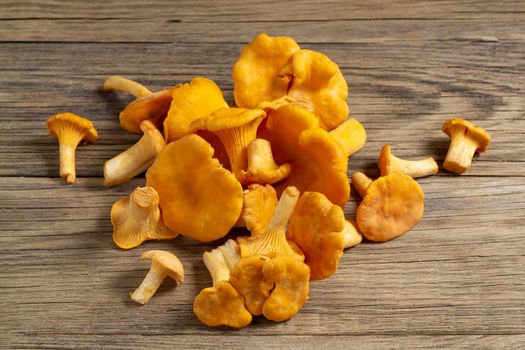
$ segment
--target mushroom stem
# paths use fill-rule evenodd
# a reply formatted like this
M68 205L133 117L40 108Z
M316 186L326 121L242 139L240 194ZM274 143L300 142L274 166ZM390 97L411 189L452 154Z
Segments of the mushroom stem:
M402 172L414 178L425 177L437 173L439 169L438 165L432 157L430 157L420 160L411 161L402 159L397 157L392 154L390 145L386 145L381 149L378 163L379 165L381 176L384 176L396 171Z
M264 139L255 139L248 145L247 154L248 167L247 171L241 171L242 175L242 183L247 184L255 183L272 184L285 178L291 173L291 167L288 163L278 166L275 162L272 152L270 142Z
M355 172L351 177L351 182L353 186L362 198L366 197L367 190L369 186L372 182L373 181L364 174L365 173L359 172Z
M216 248L216 249L220 251L225 259L230 270L234 268L236 264L240 261L240 250L238 245L236 241L232 239L230 239L227 241L222 245Z
M75 155L76 145L70 144L66 144L60 143L59 147L60 159L60 176L66 179L67 184L73 184L76 180L75 159Z
M117 90L129 93L136 97L140 97L148 95L152 93L151 91L141 84L131 80L124 78L120 76L111 76L107 78L103 86L104 91L113 90Z
M135 144L123 152L111 159L105 162L104 167L104 184L109 187L117 185L129 181L150 167L156 157L165 146L165 142L161 134L150 121L143 121L140 126L144 133L143 137Z
M451 133L451 142L444 162L443 167L448 170L455 173L462 173L466 171L470 166L475 152L479 145L477 141L473 139L464 136L462 131L461 133Z
M283 192L273 215L266 229L264 234L268 234L270 232L281 232L284 236L284 231L287 224L293 212L299 197L300 193L298 189L292 186L286 188Z
M215 249L208 252L203 253L203 259L204 263L211 275L213 282L213 286L216 286L219 282L224 281L229 281L230 277L230 269L226 260L224 256L220 250Z
M152 268L148 273L141 284L131 295L131 299L143 305L147 303L155 293L161 284L165 277L165 275L159 273Z
M356 222L353 220L346 220L345 225L343 230L344 246L345 249L358 245L362 240L362 236L360 232L358 231Z

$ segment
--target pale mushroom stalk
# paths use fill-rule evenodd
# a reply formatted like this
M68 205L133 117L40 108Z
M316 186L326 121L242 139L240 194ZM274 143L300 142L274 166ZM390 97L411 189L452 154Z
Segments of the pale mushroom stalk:
M222 245L216 248L216 249L220 251L225 259L230 270L234 268L239 261L241 260L240 253L240 249L236 241L232 239L230 239L227 241Z
M103 88L105 91L112 90L117 90L129 93L136 97L140 97L148 95L152 93L151 91L141 84L139 83L123 77L114 75L116 76L109 76L104 83Z
M203 261L211 276L213 281L213 286L217 286L218 283L222 281L229 281L230 277L230 269L228 264L224 256L220 250L215 249L210 251L203 254Z
M140 127L144 134L139 141L125 151L104 163L104 182L106 186L114 186L128 181L149 168L157 156L162 150L166 144L162 135L158 129L154 126L152 122L146 120L140 123Z
M266 229L262 235L242 240L239 243L242 257L259 254L272 257L276 255L288 255L301 260L302 258L298 256L287 242L285 231L286 226L293 212L300 194L296 187L290 186L285 189L282 194L275 211Z
M357 223L353 220L346 220L344 230L343 229L344 247L346 249L355 246L361 243L362 239L362 234L358 231L357 227Z
M373 181L364 174L365 173L359 172L355 172L351 177L351 182L353 186L361 197L363 198L367 195L366 194L368 188L372 182Z
M437 173L439 169L438 165L432 157L429 157L424 159L412 161L402 159L395 156L391 153L391 145L385 145L381 150L378 163L381 175L384 176L396 171L402 172L414 178L425 177Z
M131 299L141 304L146 304L150 300L166 277L170 277L179 283L184 283L184 270L181 262L176 256L168 252L158 250L146 251L141 256L141 260L151 260L151 266L150 270L141 284L131 295Z
M48 133L59 140L60 164L60 176L66 179L67 183L72 184L76 182L75 157L75 152L78 145L82 142L92 142L98 139L98 133L94 128L92 122L87 119L83 118L72 113L61 113L48 118L47 123Z
M242 178L242 183L247 184L255 183L266 184L272 184L286 178L292 170L290 164L286 163L279 166L275 163L272 152L270 142L264 139L254 139L249 145L247 151L247 163L248 161L247 171L241 170Z

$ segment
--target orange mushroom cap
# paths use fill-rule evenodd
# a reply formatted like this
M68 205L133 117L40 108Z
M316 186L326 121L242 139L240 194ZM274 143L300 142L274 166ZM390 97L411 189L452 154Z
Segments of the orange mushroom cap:
M148 186L152 187L158 192L160 199L159 203L165 225L173 231L200 241L208 242L225 236L234 225L240 216L242 208L243 196L242 186L230 172L222 167L217 160L213 158L213 148L198 135L188 135L167 145L161 152L147 172L146 177Z
M167 142L172 142L192 132L190 128L191 123L197 119L208 115L220 108L228 107L225 101L221 90L214 81L201 77L195 77L190 83L182 84L175 87L172 92L172 96L171 105L167 117L164 121L164 136Z
M275 189L269 185L262 185L255 184L248 186L248 189L244 193L243 207L241 216L246 224L246 228L251 232L252 236L258 236L262 235L271 219L278 201Z
M236 104L240 107L250 108L254 108L261 102L275 100L287 94L292 74L288 66L291 61L293 55L300 50L299 46L291 37L271 37L265 34L259 34L254 40L244 47L237 62L233 66L232 73L234 84L234 96Z
M308 298L309 288L310 269L306 264L288 256L280 255L264 263L263 268L263 275L267 282L275 285L270 295L264 303L262 312L265 317L274 321L281 322L289 319L296 315Z
M364 237L371 241L380 242L384 242L400 236L412 229L420 220L424 211L424 194L420 186L412 177L400 172L394 172L390 174L379 178L371 183L366 190L366 194L359 206L357 210L356 220L360 231Z
M147 240L161 240L177 238L178 234L170 231L163 223L158 205L159 199L157 192L152 187L137 187L130 195L125 197L118 201L112 206L111 213L111 221L114 228L113 237L115 244L121 248L126 249L134 248Z
M343 256L344 242L344 236L343 231L345 223L345 219L343 211L340 207L331 203L323 194L316 192L304 192L299 199L290 220L286 234L288 239L296 242L301 249L305 254L305 262L310 268L310 279L315 280L327 278L336 272L339 260Z
M288 37L271 37L265 34L260 34L244 48L232 71L234 82L234 92L235 100L238 106L248 108L272 106L275 108L288 103L296 104L313 112L319 118L321 127L328 130L333 129L343 121L348 114L348 107L346 101L348 93L348 86L337 65L324 55L318 52L301 49L294 40Z
M366 132L363 126L360 122L355 119L348 119L342 123L334 129L329 132L343 148L346 155L350 156L360 150L364 145L366 141Z
M269 140L276 160L279 164L290 163L292 170L289 176L279 183L276 187L278 193L288 186L296 186L301 192L312 191L323 193L333 203L342 206L346 203L350 193L350 189L346 173L347 167L347 158L342 148L327 131L320 128L318 120L313 114L302 108L292 105L286 105L274 110L270 110L263 137Z

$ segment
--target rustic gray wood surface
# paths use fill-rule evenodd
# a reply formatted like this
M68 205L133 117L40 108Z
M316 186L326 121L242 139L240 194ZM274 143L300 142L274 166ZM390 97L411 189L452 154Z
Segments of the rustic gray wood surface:
M525 348L525 155L525 5L524 1L297 1L289 3L278 1L57 1L0 1L0 348L112 348L219 348L426 349L430 348L511 349ZM203 251L212 247L183 238L165 242L151 242L129 251L118 250L111 240L110 205L146 181L142 177L112 189L103 188L102 163L134 143L139 136L125 133L118 125L118 112L132 99L125 95L103 93L100 88L107 75L118 74L138 80L155 91L202 75L215 80L232 103L231 67L243 46L259 32L293 36L303 47L322 51L339 64L350 86L350 114L365 125L369 141L349 162L349 174L360 169L376 176L376 158L383 143L390 143L396 155L406 158L433 156L441 163L448 147L448 138L439 130L446 119L460 115L488 129L494 142L465 175L456 176L443 172L420 181L426 196L425 217L413 231L385 245L364 243L344 253L338 273L327 280L312 283L309 301L294 319L280 324L258 319L243 330L204 327L191 312L194 295L212 282L200 258ZM101 140L77 150L77 184L67 187L58 176L58 146L45 130L46 117L66 110L93 119ZM165 249L175 252L185 264L187 284L165 283L147 306L138 306L129 299L129 292L139 285L149 266L137 258L148 249ZM353 195L344 211L353 218L358 201Z

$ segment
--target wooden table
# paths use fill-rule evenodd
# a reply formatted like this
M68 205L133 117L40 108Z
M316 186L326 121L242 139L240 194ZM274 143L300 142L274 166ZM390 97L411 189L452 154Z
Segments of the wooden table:
M67 1L1 1L0 15L0 348L19 348L216 348L235 349L256 348L385 349L432 348L505 349L525 347L525 159L525 4L521 1L305 1L291 3L254 1ZM425 217L413 231L387 244L362 244L345 252L336 275L324 281L311 283L310 300L296 317L282 325L257 318L250 327L239 330L203 327L192 313L193 297L211 282L200 255L211 247L186 239L148 243L127 252L113 245L109 213L112 203L145 182L143 177L109 190L102 183L102 163L139 139L119 128L117 114L132 98L100 92L104 78L115 73L139 80L154 91L202 75L215 80L232 103L231 67L243 46L260 32L294 37L303 47L321 51L338 63L351 88L348 100L352 115L365 125L369 139L364 149L350 159L349 174L360 169L376 176L376 162L380 146L390 142L396 155L409 159L432 156L441 164L450 140L439 130L446 119L457 116L465 117L489 130L494 140L488 152L474 160L471 170L459 177L443 172L419 181L426 194ZM45 129L46 117L67 110L93 119L101 140L77 151L78 182L73 186L64 185L58 177L58 146ZM148 305L141 307L129 300L129 292L138 286L148 269L147 263L137 261L140 254L148 249L167 249L176 253L186 265L187 283L179 286L166 282ZM358 200L353 195L344 212L353 218Z

